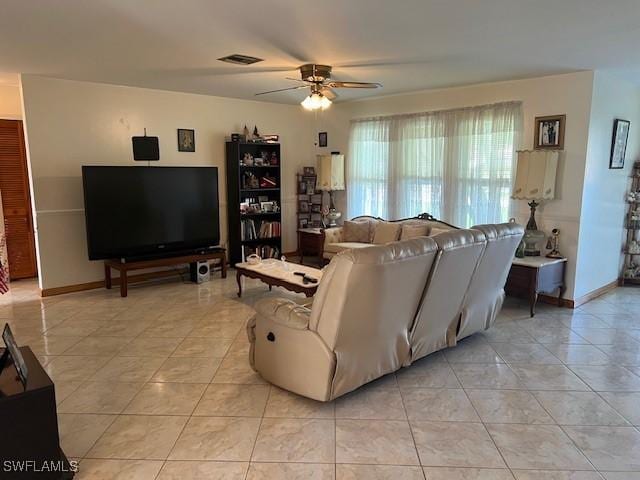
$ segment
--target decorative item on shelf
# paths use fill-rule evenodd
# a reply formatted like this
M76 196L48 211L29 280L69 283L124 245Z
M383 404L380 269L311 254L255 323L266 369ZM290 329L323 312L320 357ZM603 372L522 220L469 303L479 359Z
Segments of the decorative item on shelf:
M272 166L278 166L279 164L278 156L277 156L276 152L271 152L269 163Z
M250 139L250 132L246 125L246 123L243 129L243 134L246 142L247 141Z
M640 191L632 191L628 193L627 198L628 203L640 203Z
M279 135L275 134L269 134L265 135L262 135L262 141L266 143L278 143L279 139Z
M339 154L333 154L329 155L317 155L317 163L319 171L319 186L320 190L325 191L329 193L329 211L326 216L329 228L337 225L337 220L341 218L341 213L336 209L334 201L334 191L345 191L344 160L344 156Z
M546 248L552 250L545 256L548 258L565 258L559 251L559 237L560 231L557 227L552 230L552 236L548 240Z
M516 178L512 198L519 199L531 200L528 204L530 208L530 215L523 240L525 244L525 256L540 256L540 243L545 239L545 234L538 229L535 217L535 212L541 201L554 199L557 167L559 154L557 150L535 150L533 151L518 151Z
M242 188L245 189L255 189L259 188L259 182L258 177L256 177L253 173L249 172L244 172L243 176L242 177Z
M624 164L628 137L630 126L630 121L619 119L615 119L614 124L611 151L610 162L609 169L620 169L624 168Z
M254 164L254 157L249 153L245 153L241 161L241 165L246 166L253 166Z
M304 200L302 200L298 202L298 208L300 213L307 213L310 211L310 207L308 202Z
M315 169L313 166L309 166L307 167L303 167L303 174L306 176L311 176L315 175Z
M535 117L535 124L534 147L537 150L541 149L558 150L562 150L564 147L564 138L566 115L554 115L552 116Z
M259 188L277 188L277 180L276 178L265 175L265 176L260 178L259 183Z
M640 279L640 267L633 261L631 261L624 271L624 279L634 280L636 279Z
M252 137L254 141L256 140L260 140L260 136L258 130L257 125L254 125L254 129L253 132Z
M178 149L179 152L195 152L195 131L192 129L177 129Z
M524 258L525 256L524 251L525 245L523 240L521 240L515 252L514 256L517 258ZM512 218L509 219L509 223L513 224L517 224L516 219L512 217Z
M632 240L629 244L627 251L628 255L640 255L640 242L636 240Z
M245 140L245 138L242 134L236 133L232 133L230 137L230 140L233 142L240 142Z

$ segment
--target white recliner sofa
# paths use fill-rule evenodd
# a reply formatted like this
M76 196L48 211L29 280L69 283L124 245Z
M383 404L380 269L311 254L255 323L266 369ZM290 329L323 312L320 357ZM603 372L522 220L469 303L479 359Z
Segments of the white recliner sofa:
M282 388L319 401L329 401L440 349L454 346L459 339L492 326L504 298L503 286L514 252L524 232L522 227L513 223L447 231L431 237L424 237L344 251L333 257L326 269L310 309L290 300L269 298L256 303L256 315L248 322L247 329L251 344L250 361L255 370L266 380Z

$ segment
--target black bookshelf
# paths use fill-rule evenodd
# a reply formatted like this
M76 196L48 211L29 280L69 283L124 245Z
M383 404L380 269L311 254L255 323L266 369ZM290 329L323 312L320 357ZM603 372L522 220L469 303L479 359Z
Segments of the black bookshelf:
M262 257L272 256L278 259L281 255L282 249L281 234L282 230L281 219L281 151L279 143L226 142L228 249L230 265L240 262L250 254L256 253ZM241 205L249 200L252 205L260 205L260 199L277 203L278 212L250 209L249 213L241 213ZM259 237L264 222L270 222L272 231L265 238L252 238L253 233ZM263 181L266 177L270 181L275 181L275 185L265 185ZM254 162L245 162L245 155L250 155ZM255 164L268 161L270 164ZM275 158L277 163L273 164Z

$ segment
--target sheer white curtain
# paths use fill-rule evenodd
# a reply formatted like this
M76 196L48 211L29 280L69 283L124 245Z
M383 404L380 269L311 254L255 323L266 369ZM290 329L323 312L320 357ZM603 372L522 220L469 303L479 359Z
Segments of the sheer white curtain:
M372 215L390 219L409 217L425 212L459 226L505 221L509 218L511 206L510 195L516 150L521 129L521 105L518 101L498 104L454 110L354 120L351 126L349 152L347 163L347 207L349 216Z

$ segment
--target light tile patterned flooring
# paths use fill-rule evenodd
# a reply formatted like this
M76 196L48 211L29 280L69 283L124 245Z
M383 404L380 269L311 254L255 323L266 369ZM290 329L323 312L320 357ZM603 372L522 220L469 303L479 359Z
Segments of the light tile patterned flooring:
M268 385L248 367L245 325L256 299L269 295L265 286L249 279L244 300L235 298L235 281L231 278L198 286L174 281L134 286L125 300L115 291L100 290L44 299L37 298L34 282L15 282L11 293L0 298L0 319L10 323L20 343L32 346L55 381L63 449L71 457L80 459L79 479L259 479L596 480L639 480L640 472L640 290L621 288L574 311L541 305L535 319L528 318L526 304L509 299L495 327L462 342L458 347L433 355L331 403L313 402ZM288 295L276 288L270 295Z

